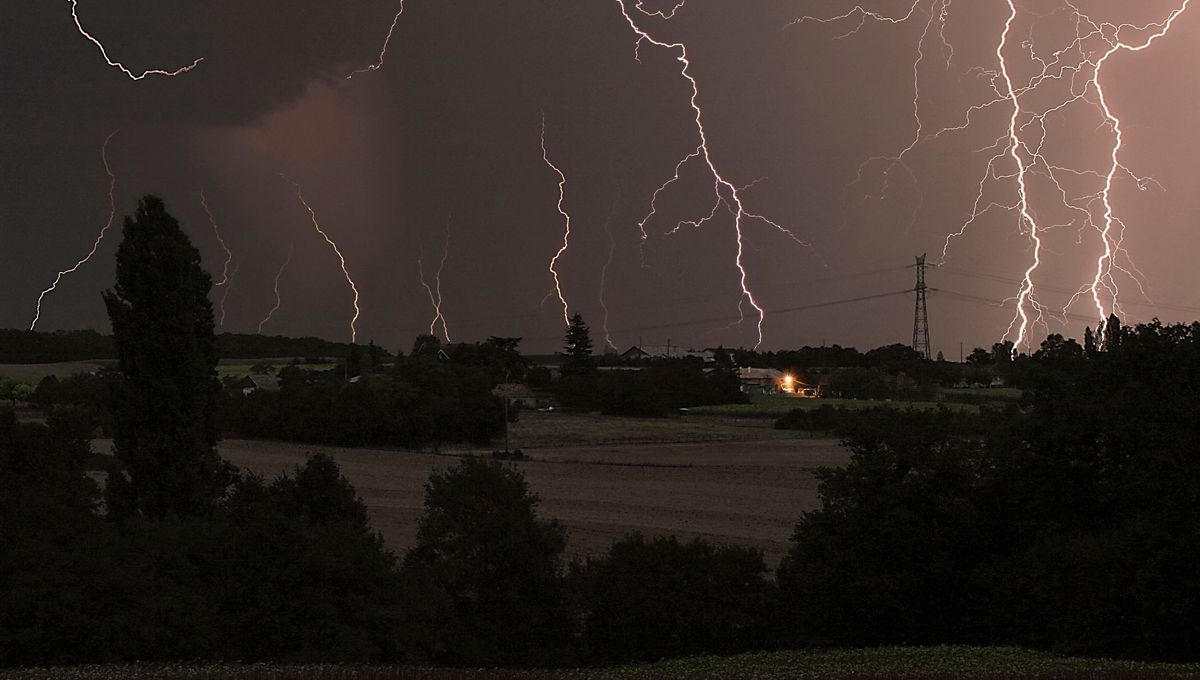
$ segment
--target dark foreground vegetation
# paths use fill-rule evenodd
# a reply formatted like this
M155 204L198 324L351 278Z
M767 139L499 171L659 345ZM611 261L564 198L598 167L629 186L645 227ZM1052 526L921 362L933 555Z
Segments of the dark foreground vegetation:
M942 646L929 648L893 647L858 650L816 650L752 653L720 657L707 656L617 667L578 669L452 669L435 667L332 664L144 664L35 669L0 670L3 680L55 680L64 676L77 680L322 680L540 680L550 678L573 680L655 680L661 678L732 678L826 680L849 678L876 680L899 678L974 678L982 680L1052 679L1141 680L1200 677L1200 665L1174 664L1073 658L1009 648L980 648Z
M209 275L160 200L148 196L125 224L114 288L105 295L120 358L106 406L116 452L103 491L84 471L92 422L69 404L51 411L47 424L19 422L10 409L0 413L0 667L143 661L367 662L472 667L572 668L757 650L898 645L1012 645L1074 655L1172 661L1200 661L1200 364L1200 324L1122 326L1115 317L1081 345L1054 335L1027 358L991 357L1021 367L1022 400L975 414L886 410L822 411L784 417L779 426L838 431L854 454L848 466L819 472L822 507L799 518L791 549L773 575L757 550L630 535L597 558L565 565L563 527L537 516L538 499L518 469L470 457L429 479L416 545L403 556L391 554L368 524L365 508L332 459L316 455L291 473L269 481L241 472L216 455L222 387L217 380ZM340 419L357 419L355 433L388 426L429 438L490 436L455 414L474 411L495 428L498 404L487 389L523 370L513 340L493 339L449 363L422 342L384 371L360 364L352 384L349 361L336 388L302 375L284 377L305 409L289 422L278 411L262 420L318 440ZM558 397L637 405L646 390L604 391L628 378L606 378L591 361L585 326L577 318L569 330ZM732 386L728 362L693 385L706 398ZM711 662L720 676L722 660L649 667L648 672ZM804 654L740 659L813 659ZM1142 668L1117 665L1114 674Z

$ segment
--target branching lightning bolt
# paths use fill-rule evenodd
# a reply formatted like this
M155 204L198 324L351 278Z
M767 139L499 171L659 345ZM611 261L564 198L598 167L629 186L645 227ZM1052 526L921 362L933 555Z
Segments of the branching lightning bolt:
M345 278L353 293L353 300L354 314L350 322L351 342L356 342L357 332L357 322L361 313L359 305L360 296L358 288L350 273L344 256L338 246L323 229L320 224L314 209L308 203L303 196L301 186L282 173L281 177L295 188L298 200L309 214L313 227L332 249L339 259L340 266Z
M214 286L222 286L226 284L229 278L229 270L233 257L231 252L224 240L206 199L205 189L201 187L200 194L201 202L212 227L213 231L218 242L226 254L226 258L224 263L221 281L214 284Z
M808 245L785 227L767 217L747 211L742 200L741 189L722 175L710 153L708 134L703 122L704 116L699 102L700 94L699 83L692 74L687 45L681 42L667 42L656 39L638 25L626 5L627 0L616 0L622 16L636 36L634 56L640 63L640 48L645 43L677 52L676 60L680 63L679 73L689 84L691 91L689 103L694 115L694 122L698 138L698 145L676 164L674 175L656 189L652 195L648 214L638 223L644 241L648 236L646 226L656 215L658 197L670 186L679 181L682 169L691 162L701 160L713 180L714 205L706 217L688 222L694 226L699 226L714 218L722 209L732 214L736 239L735 265L739 273L740 295L738 307L740 324L745 318L743 304L749 304L757 318L756 328L757 334L756 348L762 344L765 312L756 299L748 284L749 276L744 262L745 246L744 226L747 219L756 219L778 230L802 245ZM681 3L667 15L660 15L668 19L685 4ZM643 15L654 14L641 9L640 4L636 7Z
M230 292L233 287L234 280L240 267L240 262L233 265L233 267L224 286L222 295L219 304L219 317L217 323L218 327L223 327L226 319L226 301Z
M355 70L346 76L346 80L350 80L356 75L370 72L380 70L383 66L390 42L391 41L401 17L405 10L405 4L404 0L400 0L399 7L394 16L381 49L378 55L376 63L372 64L360 69Z
M447 322L442 310L443 297L442 292L442 276L448 257L451 232L451 222L448 221L446 230L442 255L436 273L433 287L425 279L423 260L423 246L418 258L419 279L421 284L426 290L435 314L429 325L429 335L435 335L436 327L440 320L443 336L447 343L452 342L448 329Z
M274 314L281 307L281 298L279 288L279 283L282 275L287 267L290 263L294 252L294 243L289 245L289 249L287 257L278 270L274 278L274 285L273 287L275 300L274 305L263 319L259 322L257 331L260 336L262 334L264 325L271 320Z
M1033 326L1046 327L1047 314L1065 323L1072 306L1082 297L1090 296L1102 325L1109 311L1120 312L1117 272L1127 275L1145 293L1138 268L1123 247L1125 225L1118 216L1112 193L1119 175L1131 178L1140 190L1159 185L1154 179L1137 175L1119 161L1125 140L1121 122L1110 106L1102 81L1104 66L1119 51L1139 52L1170 32L1176 20L1188 9L1191 0L1184 0L1162 20L1141 25L1094 21L1071 0L1061 0L1063 10L1075 24L1075 34L1052 52L1039 53L1032 35L1020 41L1012 37L1019 12L1016 0L1005 0L1007 11L996 52L997 67L974 67L968 72L984 79L992 93L990 99L968 106L955 124L931 131L922 119L919 68L925 56L923 50L935 20L948 69L954 52L946 38L945 24L952 0L931 0L927 6L915 0L904 15L891 16L859 7L831 18L803 17L789 24L858 21L836 40L855 35L869 22L903 24L924 13L929 17L915 50L913 113L917 125L912 142L896 155L870 158L859 167L858 177L849 186L863 181L867 166L885 160L882 190L871 198L885 198L891 171L900 166L916 179L904 161L906 155L923 143L975 127L978 114L998 106L1007 109L1005 130L978 151L990 154L968 217L947 236L940 261L946 261L953 240L962 236L982 216L996 209L1016 216L1019 229L1030 241L1031 258L1014 299L1016 310L1005 337L1014 338L1014 352L1029 345ZM1080 287L1059 313L1050 312L1038 299L1034 276L1043 265L1044 235L1048 230L1077 225L1080 244L1086 231L1095 231L1102 247L1091 282ZM1064 115L1076 104L1088 106L1100 114L1099 128L1111 129L1110 162L1103 168L1078 168L1047 158L1045 146L1049 132L1046 120L1053 115ZM1045 224L1038 221L1029 183L1035 178L1046 182L1059 205L1075 217L1068 224ZM1010 182L1015 186L1014 197L1003 200L987 199L990 184ZM1016 81L1014 60L1020 57L1035 66L1031 78ZM1070 183L1097 180L1098 188L1076 190ZM1140 34L1140 40L1125 39L1125 33ZM1052 87L1063 87L1065 92L1049 91Z
M540 141L543 159L546 165L558 175L558 198L556 206L564 221L564 231L562 244L551 259L548 267L554 282L554 289L546 296L556 294L562 306L564 323L565 326L570 324L569 315L569 307L562 291L557 264L562 255L569 249L571 232L571 215L564 209L566 177L562 170L551 161L546 146L546 125L544 112L542 118Z
M1136 52L1145 50L1155 41L1168 33L1179 16L1188 9L1191 0L1185 0L1162 23L1136 27L1125 24L1115 27L1109 26L1113 31L1109 49L1095 64L1094 76L1091 82L1097 93L1098 103L1114 134L1110 168L1106 175L1102 198L1104 209L1104 225L1102 231L1102 238L1105 248L1104 253L1097 259L1097 269L1091 288L1092 296L1103 327L1106 317L1106 311L1100 296L1100 288L1104 287L1111 291L1113 311L1118 309L1118 292L1112 272L1116 250L1120 248L1120 241L1112 236L1114 224L1120 222L1115 216L1111 195L1117 173L1123 168L1119 159L1124 139L1121 122L1111 109L1101 83L1102 70L1109 57L1121 50ZM1152 27L1158 28L1139 44L1130 44L1121 40L1122 29L1146 30ZM1105 28L1089 21L1091 25L1101 31ZM1069 1L1069 6L1078 11Z
M999 61L1007 95L1013 107L1008 130L1009 141L1008 152L1017 167L1018 207L1022 225L1028 228L1028 232L1033 244L1033 261L1025 272L1023 281L1018 297L1014 322L1019 318L1020 326L1014 345L1014 352L1026 337L1030 321L1028 306L1034 291L1032 276L1041 263L1042 240L1038 230L1038 223L1030 212L1026 179L1028 170L1020 154L1022 146L1018 125L1021 113L1021 105L1005 60L1004 51L1012 25L1017 15L1017 10L1012 0L1008 0L1010 11L996 53Z
M157 75L169 77L177 76L190 71L203 61L203 57L196 58L191 64L171 71L156 69L145 70L138 75L119 62L115 61L109 56L105 47L99 40L84 29L77 13L77 0L68 0L71 5L71 14L78 31L98 48L103 58L109 66L120 70L133 80L138 81L150 75Z
M644 15L652 17L659 17L668 20L674 18L675 14L686 5L687 0L679 0L671 9L654 11L645 9L644 4L644 0L637 0L635 4L635 8Z
M612 340L609 328L609 310L606 297L608 272L614 257L616 243L611 226L618 207L622 199L622 193L620 184L614 178L613 182L615 193L609 212L603 224L603 228L608 240L608 246L607 257L601 270L600 285L600 303L602 310L602 325L606 346L613 350L618 350Z
M30 326L30 330L35 330L41 314L43 299L50 293L54 291L64 276L75 272L95 255L106 234L111 227L115 216L115 194L116 178L108 162L107 152L110 141L119 132L119 128L106 137L101 149L101 159L109 178L109 189L108 194L110 206L110 213L88 253L71 267L65 270L59 271L53 283L39 295L36 305L35 315Z

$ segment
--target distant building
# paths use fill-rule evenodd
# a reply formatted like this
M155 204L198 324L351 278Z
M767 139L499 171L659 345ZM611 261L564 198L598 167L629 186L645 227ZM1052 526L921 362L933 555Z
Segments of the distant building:
M492 395L506 400L509 405L524 408L532 408L543 409L552 407L556 405L554 398L549 393L536 391L524 384L518 383L502 383L493 388Z
M667 359L698 358L707 364L716 362L716 351L712 349L695 350L683 348L677 345L667 345L648 345L632 346L620 355L622 359L637 361L651 359Z
M502 398L514 400L531 400L535 398L535 394L531 388L524 384L520 383L500 383L492 391L492 395Z
M244 395L248 395L258 390L269 391L279 391L279 380L276 376L264 374L252 374L241 379L235 386L241 390Z
M651 355L638 346L632 346L620 355L622 359L637 361L648 359L652 356Z
M779 394L805 398L814 398L820 396L821 390L819 386L812 385L801 378L770 368L739 367L738 371L742 391L747 394L757 394L774 395Z
M739 367L738 371L742 392L749 394L776 394L782 391L785 380L785 374L777 369L765 368Z

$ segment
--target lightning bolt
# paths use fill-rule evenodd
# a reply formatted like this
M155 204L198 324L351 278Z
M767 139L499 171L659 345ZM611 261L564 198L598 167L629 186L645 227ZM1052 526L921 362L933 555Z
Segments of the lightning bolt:
M606 287L609 268L613 262L616 244L611 225L622 198L621 186L613 177L613 182L615 193L609 212L603 224L603 228L608 240L608 246L607 257L601 270L600 285L600 303L602 310L602 326L607 347L613 350L618 350L611 338L609 327L609 310L606 298Z
M226 300L233 286L233 283L241 263L239 262L235 264L226 281L219 304L219 316L217 324L220 328L224 326L226 315Z
M35 315L30 326L30 331L35 330L41 314L43 301L48 294L54 291L64 276L75 272L93 257L111 226L115 217L115 194L116 178L109 164L107 157L107 152L110 141L120 131L118 129L109 134L106 138L101 148L101 159L109 178L109 189L108 194L110 206L110 213L88 253L71 267L65 270L59 271L53 283L39 295L36 305Z
M665 20L669 20L674 18L675 14L686 5L687 0L679 0L670 10L660 10L654 11L645 9L644 4L644 0L637 0L635 7L641 13L649 17L658 17Z
M225 285L229 278L229 269L233 258L231 250L227 246L221 234L218 226L207 202L205 193L205 189L201 187L200 194L201 202L209 220L216 238L226 255L221 281L214 284L216 286L221 286Z
M1004 49L1007 44L1013 22L1017 16L1017 10L1012 0L1007 0L1010 11L996 51L1008 98L1012 103L1012 111L1008 131L1009 140L1008 153L1015 163L1017 170L1016 178L1019 196L1018 207L1022 224L1028 227L1028 232L1033 244L1033 261L1025 272L1016 307L1016 316L1010 327L1010 334L1013 326L1020 319L1020 327L1014 343L1014 351L1026 338L1030 321L1028 306L1034 291L1032 276L1041 264L1042 240L1038 230L1038 223L1030 212L1026 177L1028 170L1020 154L1022 146L1018 125L1021 114L1021 106L1004 54Z
M562 255L569 249L571 230L571 215L564 210L566 177L562 170L551 161L546 146L546 123L544 112L542 118L540 141L543 159L546 165L559 176L557 209L564 221L564 232L562 244L551 259L548 267L554 282L554 289L546 296L556 294L563 308L564 325L569 327L569 307L562 291L557 264Z
M1075 24L1074 35L1050 52L1038 51L1032 33L1021 41L1013 37L1019 13L1016 0L1004 0L1007 11L995 53L997 67L975 66L967 72L983 79L992 95L964 109L956 122L939 129L927 127L921 112L920 69L925 46L935 23L948 69L954 53L944 31L952 0L915 0L904 14L890 15L857 7L833 17L802 17L788 25L810 22L825 24L858 20L836 40L856 35L868 22L903 24L920 14L929 16L918 43L913 67L915 132L911 142L896 155L872 157L859 166L858 176L847 187L862 182L868 166L884 160L882 190L869 198L883 199L888 193L890 174L900 166L916 181L915 175L905 163L905 156L922 144L977 127L977 117L986 110L1002 107L1007 111L1005 129L977 151L989 155L967 218L945 238L940 264L945 264L952 243L987 213L1000 210L1014 215L1020 233L1028 239L1031 257L1012 302L1016 309L1004 338L1014 338L1014 353L1030 345L1033 326L1048 329L1047 315L1065 324L1079 299L1090 297L1102 326L1110 311L1120 312L1118 272L1131 278L1145 296L1143 276L1124 247L1125 223L1120 219L1113 194L1120 175L1131 178L1139 190L1162 186L1153 179L1137 175L1120 162L1125 140L1121 121L1111 107L1101 79L1109 58L1120 51L1140 52L1170 32L1176 20L1187 10L1192 0L1184 0L1162 20L1141 25L1095 21L1071 0L1063 0L1060 10ZM1079 244L1088 230L1096 233L1101 249L1091 281L1081 286L1057 314L1040 302L1035 277L1044 264L1045 235L1049 230L1073 226L1079 230ZM1077 104L1099 112L1100 127L1112 131L1104 168L1074 167L1047 157L1048 118L1067 115ZM1073 216L1068 223L1048 224L1039 220L1031 186L1034 179L1045 182L1054 198L1048 208L1059 206ZM1010 199L989 199L989 187L999 184L1013 187ZM1018 59L1033 65L1033 74L1020 81L1015 76ZM1076 188L1090 181L1099 186Z
M356 75L375 71L379 70L383 67L389 44L396 30L399 21L405 10L405 1L401 0L399 6L398 10L395 14L375 63L360 69L356 69L346 76L345 80L350 80Z
M447 343L452 342L448 329L447 322L442 310L443 299L441 285L443 271L448 257L450 242L451 224L448 220L445 236L442 256L436 273L434 286L430 286L425 279L423 263L423 247L418 258L419 278L421 284L427 292L436 315L430 322L429 335L435 335L435 329L440 320L443 335Z
M344 256L338 246L323 229L320 224L314 209L308 203L303 196L301 186L280 172L281 177L295 188L298 200L309 214L313 227L332 249L339 259L340 266L346 280L353 293L353 300L354 314L350 322L351 342L356 342L357 330L357 323L361 313L359 305L360 295L357 286L350 273Z
M1116 250L1120 249L1120 242L1112 237L1114 225L1119 222L1111 198L1114 182L1119 171L1123 169L1119 159L1124 140L1124 134L1120 120L1111 109L1101 81L1103 67L1111 56L1121 50L1140 52L1150 47L1153 42L1167 34L1175 22L1188 8L1191 0L1185 0L1162 22L1140 27L1124 24L1114 27L1107 25L1114 30L1110 48L1096 63L1091 84L1097 92L1098 104L1113 132L1114 138L1110 155L1111 161L1101 196L1104 209L1104 224L1101 234L1105 252L1098 258L1096 273L1091 286L1092 296L1100 319L1099 326L1103 327L1108 317L1100 296L1101 286L1111 291L1113 311L1118 309L1118 289L1112 272ZM1143 31L1156 28L1141 44L1127 43L1121 39L1122 30L1131 29ZM1099 26L1087 19L1090 25L1103 33L1103 26ZM1082 17L1077 8L1069 2L1071 7Z
M637 37L634 48L634 58L641 63L640 49L644 43L677 53L676 60L680 65L679 73L689 84L691 91L689 101L698 138L697 146L676 164L674 174L656 189L651 197L649 213L638 223L644 241L648 236L646 225L656 216L658 199L663 192L680 180L680 172L690 163L701 161L713 181L714 204L707 217L686 222L698 227L714 218L722 209L732 215L736 240L735 266L739 273L740 295L738 305L739 325L745 320L744 304L749 304L757 318L756 328L757 334L756 348L762 344L765 311L759 304L749 286L749 276L744 262L745 246L745 222L751 219L758 220L778 230L804 246L809 246L787 228L764 216L749 212L743 202L740 188L722 175L710 153L708 134L704 124L704 115L699 101L701 96L698 80L691 74L691 63L687 47L683 42L667 42L656 39L638 25L627 7L626 0L615 0L621 15ZM685 3L681 2L668 14L658 14L663 18L671 18ZM656 15L643 9L640 2L635 7L644 15Z
M280 278L291 261L294 249L294 243L289 245L289 249L287 257L278 270L274 278L274 290L275 302L273 307L269 310L267 314L258 324L258 335L262 334L264 325L271 320L274 314L281 307L281 298L279 290L279 286Z
M71 6L71 14L79 33L95 45L108 65L121 71L132 80L139 81L150 75L158 75L168 77L174 77L190 71L204 61L203 57L196 58L191 64L171 71L156 69L145 70L138 75L119 62L115 61L109 56L105 47L99 40L84 29L77 13L77 0L68 0Z

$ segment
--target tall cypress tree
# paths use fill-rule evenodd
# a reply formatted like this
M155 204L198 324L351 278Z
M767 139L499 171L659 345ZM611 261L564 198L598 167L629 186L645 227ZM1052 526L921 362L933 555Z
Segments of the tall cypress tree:
M208 295L212 286L211 276L202 268L200 255L158 197L147 195L141 200L134 217L124 219L123 238L117 253L116 286L103 294L118 349L120 368L124 378L115 395L114 450L129 476L113 479L110 474L109 509L118 516L135 512L151 517L207 514L232 481L235 469L217 455L216 409L220 386L217 377L213 311Z
M570 317L566 330L564 350L564 359L561 369L561 375L589 375L593 373L596 367L592 342L590 338L590 331L580 314L576 313Z

